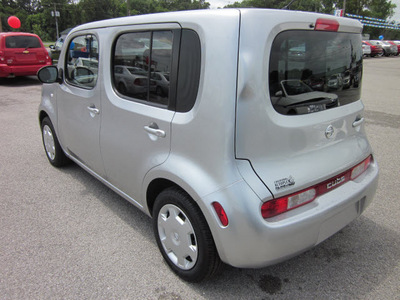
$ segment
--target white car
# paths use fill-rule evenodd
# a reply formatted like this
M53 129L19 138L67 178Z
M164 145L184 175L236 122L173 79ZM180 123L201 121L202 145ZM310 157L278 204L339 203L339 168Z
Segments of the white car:
M114 68L115 80L115 84L119 92L124 95L130 95L138 97L141 97L141 95L147 94L147 88L149 81L147 77L148 73L144 70L140 68L128 66L116 65ZM151 91L155 91L155 83L151 80L150 83L152 88Z
M347 89L334 89L329 93L324 93L325 83L333 74L338 74L331 86L337 85L341 73L361 74L363 59L361 44L362 24L355 20L313 13L262 9L226 9L176 12L126 17L95 22L77 26L67 35L66 46L82 39L80 54L89 59L98 59L98 75L83 66L72 66L71 74L79 75L82 81L77 83L64 67L73 57L70 47L63 47L58 65L43 68L38 75L43 84L42 99L38 114L45 153L51 165L59 167L73 161L152 218L155 242L170 269L186 281L196 282L209 278L217 272L224 263L238 268L260 268L286 260L321 243L360 216L372 201L378 183L378 167L365 132L364 106L361 100L361 84ZM156 81L151 74L169 74L166 97L155 93ZM370 232L360 224L359 234L370 238Z
M299 80L282 80L281 85L282 89L276 93L274 98L272 98L272 102L278 112L289 115L305 114L317 112L338 106L338 97L336 94L332 94L319 91L313 91L311 87Z
M362 45L363 55L367 56L371 55L371 47L368 45L364 44Z

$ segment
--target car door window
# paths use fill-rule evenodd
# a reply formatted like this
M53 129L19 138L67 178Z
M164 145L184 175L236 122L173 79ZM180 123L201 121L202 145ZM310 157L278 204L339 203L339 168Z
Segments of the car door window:
M173 33L169 30L163 30L159 31L154 31L126 33L119 36L114 47L113 66L113 80L116 91L125 98L135 100L142 100L157 105L168 106L169 92L170 87L169 76L171 71L172 59Z
M75 37L69 44L66 58L65 77L67 82L73 85L84 88L89 89L93 88L96 84L98 75L98 61L99 55L98 42L95 36L90 34Z

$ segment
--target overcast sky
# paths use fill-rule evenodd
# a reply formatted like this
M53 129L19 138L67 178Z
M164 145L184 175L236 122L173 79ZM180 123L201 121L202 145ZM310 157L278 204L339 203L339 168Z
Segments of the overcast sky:
M210 7L213 8L223 7L229 4L232 4L236 1L234 0L205 0L210 3ZM391 2L397 5L397 7L395 11L395 14L393 18L395 21L400 22L400 0L391 0ZM283 3L285 2L283 1L282 1ZM240 0L236 0L238 1Z

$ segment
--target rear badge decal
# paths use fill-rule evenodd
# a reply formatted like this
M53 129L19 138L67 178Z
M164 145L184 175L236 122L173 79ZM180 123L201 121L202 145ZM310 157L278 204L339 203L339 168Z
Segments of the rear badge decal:
M286 178L280 179L274 182L276 191L277 190L281 190L280 189L295 185L295 181L293 177L291 176L288 178Z

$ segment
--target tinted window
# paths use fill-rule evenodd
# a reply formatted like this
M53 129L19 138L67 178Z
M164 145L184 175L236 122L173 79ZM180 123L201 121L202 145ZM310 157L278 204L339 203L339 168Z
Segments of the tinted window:
M271 101L276 111L288 115L308 114L348 104L360 99L362 68L362 51L360 34L313 31L286 31L278 35L273 43L270 61L269 88Z
M169 102L170 86L169 77L172 66L172 58L173 36L172 31L152 31L147 32L138 32L122 34L117 40L114 48L113 65L113 79L116 90L125 97L147 101L156 104L167 106Z
M99 56L98 47L98 41L94 35L85 35L76 37L69 43L66 59L66 69L65 73L66 81L74 85L84 88L92 88L96 85L98 74L98 60Z
M10 36L6 37L6 48L41 48L41 46L40 42L38 38L33 36Z
M200 77L201 63L201 49L200 40L196 32L187 29L183 29L182 33L179 62L178 81L177 97L176 110L179 112L186 112L191 110L195 103L198 91Z

